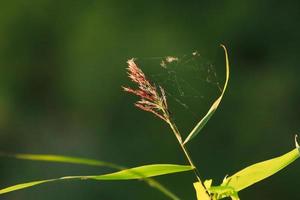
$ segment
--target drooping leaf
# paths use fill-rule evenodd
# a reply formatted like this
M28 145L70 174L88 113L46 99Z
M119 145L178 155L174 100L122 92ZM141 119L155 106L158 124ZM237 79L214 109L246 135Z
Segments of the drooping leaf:
M102 166L116 169L120 169L123 168L123 167L116 165L112 163L102 161L91 159L82 158L76 157L72 157L59 155L47 154L17 154L13 155L9 155L18 159L31 160L38 161L57 162L63 163L78 164L83 165L98 166Z
M257 163L246 168L225 179L224 180L222 184L224 186L229 186L235 189L237 192L246 188L272 175L276 173L287 166L293 162L298 158L299 158L299 148L295 148L295 149L281 156L272 159Z
M0 155L2 156L6 156L15 158L20 159L38 161L52 162L67 163L72 164L87 165L92 166L107 167L109 168L121 170L126 169L126 167L114 164L114 163L107 162L93 159L82 158L78 157L73 157L60 155L48 154L13 154L1 153ZM147 179L143 179L149 186L155 188L168 197L173 200L180 200L180 198L160 183L152 178L145 178Z
M0 190L0 194L2 194L22 189L42 184L44 183L56 181L70 179L75 179L86 180L90 179L95 180L126 180L139 179L143 179L156 176L164 175L173 173L177 173L187 171L193 170L193 167L186 165L164 164L154 164L152 165L148 165L122 170L118 172L101 175L79 176L68 176L55 179L52 179L37 181L30 182L19 184L5 188Z
M192 167L188 165L184 165L164 164L154 164L152 165L147 165L139 167L128 169L127 169L117 172L109 174L97 176L89 176L88 178L92 179L101 180L124 180L137 179L141 179L156 176L174 173L193 170L193 167Z
M185 144L195 137L202 129L210 119L215 112L219 105L223 97L227 87L229 79L230 71L228 55L226 47L223 45L220 46L224 49L225 54L226 66L226 78L224 86L221 94L214 102L206 114L198 123L194 128L189 134L185 140L184 143Z
M8 193L14 191L23 189L37 185L48 182L55 181L51 179L48 180L36 181L25 183L19 184L5 188L0 190L0 194Z
M207 194L206 190L202 184L203 183L197 182L196 182L193 184L196 191L197 199L198 200L211 200L210 196Z
M154 188L155 188L168 197L173 200L180 200L180 198L172 192L159 182L152 178L145 178L147 179L143 179L148 185Z

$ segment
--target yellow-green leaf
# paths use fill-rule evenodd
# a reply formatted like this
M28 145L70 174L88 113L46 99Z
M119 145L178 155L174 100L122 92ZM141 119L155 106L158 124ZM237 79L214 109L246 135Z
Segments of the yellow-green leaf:
M152 164L154 165L149 165L128 169L127 169L117 172L109 174L97 176L89 176L88 178L99 180L122 180L139 179L168 174L180 172L193 170L193 167L192 167L188 165L184 165L164 164Z
M70 176L53 179L43 180L30 182L19 184L5 188L0 190L0 194L2 194L22 189L34 186L45 183L50 182L69 179L76 179L85 180L89 179L98 180L121 180L142 179L156 176L187 171L193 170L193 167L186 165L164 164L154 164L152 165L147 165L119 171L120 172L111 173L102 175L78 176Z
M43 180L41 181L36 181L25 183L19 184L5 188L0 190L0 194L2 194L18 190L28 188L26 187L30 187L44 183L52 181L53 180Z
M234 188L237 192L246 188L276 173L290 164L294 161L299 157L299 150L300 149L296 148L295 149L281 156L265 161L257 163L246 168L225 179L222 184L223 185L229 186Z
M202 184L203 183L197 182L196 182L193 184L196 191L197 199L198 200L211 200L210 196L207 194L206 190Z
M38 161L53 162L65 163L74 164L87 165L92 166L107 167L120 170L126 169L125 167L117 165L113 163L107 162L91 159L75 157L66 156L49 154L7 154L3 153L0 155L5 156L7 156L19 159ZM163 185L157 181L151 178L145 178L147 179L143 179L148 185L159 190L159 191L167 196L171 199L175 200L179 200L181 199L174 194L174 193L169 190ZM41 183L36 183L39 184Z
M220 46L224 49L225 54L226 66L226 78L224 86L221 94L214 102L206 114L198 123L190 133L186 139L185 138L184 144L185 144L195 137L202 129L210 119L215 112L219 105L223 97L227 87L229 79L230 71L228 55L226 47L223 45Z

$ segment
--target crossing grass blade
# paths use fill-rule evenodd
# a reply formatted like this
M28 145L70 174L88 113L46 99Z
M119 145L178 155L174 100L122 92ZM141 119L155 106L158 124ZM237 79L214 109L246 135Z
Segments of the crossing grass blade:
M47 154L11 154L3 153L3 151L0 155L2 156L11 157L19 159L36 161L53 162L83 165L94 166L102 167L106 167L119 170L123 170L127 168L125 167L108 162L92 159L83 158L77 157L73 157L61 155ZM168 189L163 185L157 181L152 178L146 178L142 180L150 186L156 189L168 197L173 200L180 200L180 198L175 194ZM38 182L31 182L33 186L37 184L42 184ZM25 183L24 187L25 186L30 187L30 183L28 186ZM48 182L50 181L45 181Z
M226 64L226 77L224 86L221 94L218 98L212 105L205 116L203 117L190 133L185 140L183 144L185 144L195 137L203 128L210 119L217 109L223 97L227 87L229 79L230 73L229 61L228 56L227 50L225 46L223 45L220 46L224 49Z
M90 179L95 180L104 180L102 181L109 180L124 180L143 179L152 177L157 176L181 172L193 170L193 167L186 165L164 164L153 164L151 165L147 165L119 171L118 172L101 175L79 176L70 176L62 177L54 179L49 179L45 180L35 181L24 183L19 184L5 188L0 190L0 194L2 194L26 188L31 187L45 183L64 180L69 179L73 179L86 180Z
M229 186L235 189L237 192L242 190L268 177L276 173L287 166L293 162L298 158L299 158L299 148L295 148L295 149L281 156L272 159L257 163L246 168L225 179L222 184L223 185Z

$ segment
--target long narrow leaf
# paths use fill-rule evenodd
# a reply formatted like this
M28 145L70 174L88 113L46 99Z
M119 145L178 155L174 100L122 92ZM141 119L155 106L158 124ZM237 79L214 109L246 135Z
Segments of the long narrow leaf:
M1 153L2 156L7 156L19 159L38 161L53 162L66 163L73 164L86 165L93 166L108 167L113 169L122 170L127 168L113 163L102 161L91 159L75 157L66 156L49 154L13 154ZM180 198L178 197L172 192L163 185L157 181L152 178L146 178L142 180L144 181L151 187L155 188L168 197L173 200L180 200ZM50 181L45 181L48 182ZM41 183L36 183L39 184Z
M19 184L5 188L0 190L0 194L3 194L18 190L24 189L30 187L34 186L48 182L53 181L55 181L55 179L50 179L48 180L36 181L25 183Z
M228 55L226 47L223 45L220 46L224 49L225 54L226 66L226 78L225 82L221 95L215 101L210 108L206 114L199 122L190 133L185 140L184 143L185 144L195 137L202 129L210 119L215 112L219 105L223 97L227 87L229 79L230 71Z
M9 155L18 159L31 160L37 161L56 162L64 163L77 164L83 165L98 166L102 166L117 169L123 168L123 167L116 165L112 163L102 161L91 159L82 158L76 157L64 156L60 155L44 154L14 154L16 155Z
M193 167L185 165L163 164L154 164L152 165L147 165L133 168L119 171L120 172L111 173L102 175L82 176L70 176L58 178L56 179L52 179L37 181L30 182L19 184L5 188L0 190L0 194L2 194L22 189L42 184L44 183L56 181L70 179L76 179L85 180L89 179L98 180L123 180L142 179L157 176L169 174L173 173L177 173L187 171L193 170Z
M148 185L154 188L155 188L168 197L173 200L180 200L180 198L172 192L159 182L152 178L145 178L147 179L143 179Z
M246 188L272 175L276 173L287 166L293 162L298 158L299 158L299 148L295 148L295 149L279 157L274 158L269 160L257 163L246 168L225 179L222 185L230 186L230 187L234 188L237 192Z
M88 178L92 179L101 180L124 180L137 179L141 179L156 176L174 173L193 170L193 167L192 167L188 165L184 165L164 164L152 164L154 165L149 165L128 169L127 169L117 172L109 174L97 176L89 176Z

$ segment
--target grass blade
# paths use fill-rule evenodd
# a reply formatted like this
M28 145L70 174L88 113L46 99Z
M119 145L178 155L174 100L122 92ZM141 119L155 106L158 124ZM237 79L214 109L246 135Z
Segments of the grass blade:
M11 154L1 153L0 155L2 156L6 156L15 158L19 159L36 161L53 162L63 163L74 164L93 166L106 167L108 167L113 169L122 170L127 168L113 163L91 159L76 157L65 156L61 155L47 154ZM156 189L168 197L173 200L180 200L180 198L178 197L172 192L163 185L157 181L152 178L146 178L142 180L145 181L149 186L154 188Z
M299 148L295 148L295 149L281 156L265 161L257 163L246 168L225 179L222 184L223 185L229 186L235 189L237 192L246 188L272 175L276 173L287 166L293 162L298 158L299 158Z
M17 154L13 155L9 155L10 157L14 157L18 159L30 160L37 161L56 162L63 163L76 164L83 165L96 166L100 166L112 168L117 169L122 169L123 167L116 165L112 163L102 161L91 159L82 158L76 157L64 156L60 155L46 154Z
M0 190L0 194L3 194L18 190L24 189L30 187L31 187L44 183L53 181L56 179L50 179L48 180L36 181L25 183L19 184L5 188Z
M210 119L215 112L219 105L222 99L227 87L229 79L230 71L228 55L226 47L223 45L220 46L224 49L225 54L226 66L226 78L224 86L221 94L218 98L212 105L209 110L206 114L193 129L185 140L183 144L185 144L195 137L202 129Z
M89 179L98 180L124 180L143 179L167 174L176 173L193 170L191 166L186 165L164 164L154 164L150 165L147 165L119 171L118 172L101 175L83 176L69 176L53 179L43 180L30 182L19 184L5 188L0 190L0 194L2 194L26 188L31 187L45 183L62 180L71 179L76 179L85 180ZM174 197L173 199L180 199L168 191L164 191L166 195ZM154 186L159 187L164 190L165 188L159 185ZM150 183L156 184L156 181Z
M173 200L180 200L180 198L172 192L159 182L152 178L145 178L147 179L143 179L149 186L155 188L168 197Z
M88 176L89 179L102 180L124 180L141 179L156 176L187 171L193 170L193 167L192 167L188 165L184 165L164 164L153 164L151 165L147 165L139 167L137 167L129 169L122 170L118 172L108 174L104 175L94 176Z

